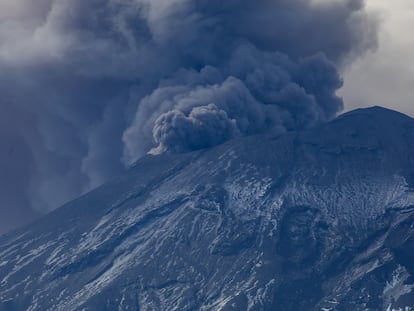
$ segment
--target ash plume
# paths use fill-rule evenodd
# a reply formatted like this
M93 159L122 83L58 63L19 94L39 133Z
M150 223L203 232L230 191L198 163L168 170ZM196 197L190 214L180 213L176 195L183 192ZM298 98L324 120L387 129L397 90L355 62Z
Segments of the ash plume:
M48 211L111 178L146 153L184 152L212 146L236 137L262 133L276 133L305 128L334 117L342 108L342 100L335 94L342 84L340 69L377 44L377 20L364 9L364 0L326 1L304 0L222 0L45 0L34 2L27 0L5 0L0 3L0 98L1 144L0 169L3 173L0 186L3 192L0 197L1 215L19 215L13 225L22 223L37 213ZM4 216L0 227L4 228L11 218Z

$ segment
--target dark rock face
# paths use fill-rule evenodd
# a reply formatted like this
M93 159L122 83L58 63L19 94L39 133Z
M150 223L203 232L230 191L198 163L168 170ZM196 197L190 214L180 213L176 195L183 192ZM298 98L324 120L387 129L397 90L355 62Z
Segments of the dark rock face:
M327 124L302 133L288 133L279 137L255 136L229 142L211 149L180 155L149 156L141 160L124 176L66 205L26 228L0 238L0 310L283 310L412 310L414 302L414 193L412 189L414 165L414 120L400 114L380 108L353 111Z
M325 250L323 248L326 243L324 234L328 231L328 225L319 219L318 218L319 211L317 210L305 207L290 207L287 211L281 221L280 236L277 242L278 249L278 253L285 258L287 262L296 268L304 265L308 265L315 262Z

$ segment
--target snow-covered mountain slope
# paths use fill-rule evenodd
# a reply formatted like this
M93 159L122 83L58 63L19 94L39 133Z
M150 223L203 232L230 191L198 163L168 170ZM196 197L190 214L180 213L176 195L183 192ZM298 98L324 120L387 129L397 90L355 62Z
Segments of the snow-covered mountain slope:
M278 137L256 136L234 140L211 149L176 155L148 156L142 159L124 176L60 208L28 227L0 238L0 310L284 310L400 310L412 310L414 303L414 119L379 107L350 112L326 124L301 133L288 133Z

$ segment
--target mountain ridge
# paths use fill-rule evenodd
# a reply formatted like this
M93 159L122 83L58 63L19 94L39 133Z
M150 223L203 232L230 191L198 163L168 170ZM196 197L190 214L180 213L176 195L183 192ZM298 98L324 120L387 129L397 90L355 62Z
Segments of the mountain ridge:
M411 188L414 169L414 120L404 115L382 108L374 107L344 114L330 122L302 132L291 132L275 137L263 135L237 139L209 149L182 154L149 155L140 160L123 176L62 207L30 226L0 237L0 310L155 310L302 310L383 310L414 305L414 269L410 262L414 241L414 233L409 224L414 220L414 193Z

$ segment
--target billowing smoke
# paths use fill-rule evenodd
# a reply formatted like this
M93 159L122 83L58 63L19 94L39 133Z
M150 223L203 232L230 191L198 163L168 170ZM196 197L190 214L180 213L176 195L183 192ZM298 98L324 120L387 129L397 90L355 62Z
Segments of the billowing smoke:
M261 133L276 133L308 127L331 118L342 108L342 101L335 93L342 83L339 70L363 52L376 46L376 19L365 11L362 0L226 0L38 0L5 0L0 3L0 143L0 168L2 175L0 182L0 232L6 230L5 224L22 223L37 212L45 212L105 181L148 152L184 152L216 145L235 137Z
M132 161L149 150L155 153L170 151L175 152L184 152L213 146L235 137L268 132L275 134L289 130L306 128L318 122L332 118L342 107L342 100L336 96L335 92L341 85L341 80L333 64L322 53L294 62L285 55L280 53L260 51L243 42L220 68L207 66L198 71L182 69L176 74L161 83L152 93L141 100L133 123L124 134L124 140L126 144L127 160Z

